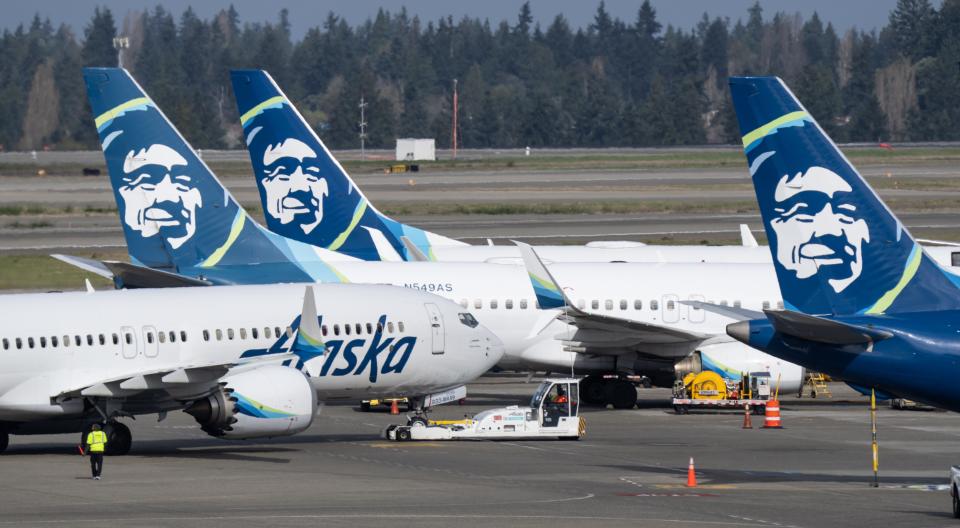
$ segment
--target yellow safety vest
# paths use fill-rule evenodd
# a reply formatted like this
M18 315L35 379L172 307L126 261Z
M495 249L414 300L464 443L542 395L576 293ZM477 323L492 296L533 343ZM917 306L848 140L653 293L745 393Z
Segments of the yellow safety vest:
M107 442L107 435L102 431L91 431L87 436L86 442L89 446L89 451L92 453L103 453Z

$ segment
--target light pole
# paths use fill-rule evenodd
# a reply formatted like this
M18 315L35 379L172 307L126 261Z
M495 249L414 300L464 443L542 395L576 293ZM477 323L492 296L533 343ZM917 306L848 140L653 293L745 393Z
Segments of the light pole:
M365 117L365 109L368 104L369 103L365 102L363 96L361 96L360 102L359 106L361 115L359 124L360 128L360 134L359 134L361 146L361 160L365 160L365 140L367 136L366 131L367 123Z
M118 36L113 38L113 46L117 51L117 63L119 68L123 68L122 58L123 50L129 48L129 38L125 36Z

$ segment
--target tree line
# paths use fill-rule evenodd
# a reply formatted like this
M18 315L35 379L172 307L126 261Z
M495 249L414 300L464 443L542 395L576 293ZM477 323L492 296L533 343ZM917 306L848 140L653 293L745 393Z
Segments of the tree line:
M80 35L67 25L56 27L38 15L28 24L5 30L0 38L0 142L6 150L97 148L97 139L81 76L82 66L116 66L119 61L113 38L121 34L130 40L121 60L190 141L199 148L239 148L241 132L228 74L231 68L262 68L269 71L321 136L333 148L357 147L361 96L367 102L368 146L390 148L397 137L435 137L439 147L450 147L453 83L456 78L459 96L458 127L459 147L603 147L734 143L739 135L726 84L728 75L780 75L821 123L837 141L931 141L960 139L960 0L944 0L939 10L927 0L899 0L885 27L868 31L852 29L842 34L815 14L765 13L758 1L737 21L705 15L694 28L663 27L649 1L645 0L632 21L612 17L601 1L589 25L575 28L560 14L546 28L534 22L529 4L522 5L515 20L495 22L475 18L423 20L405 11L381 11L355 27L333 13L295 42L291 35L288 11L281 10L275 23L243 23L233 6L203 20L190 7L178 16L160 6L117 20L109 9L97 7Z

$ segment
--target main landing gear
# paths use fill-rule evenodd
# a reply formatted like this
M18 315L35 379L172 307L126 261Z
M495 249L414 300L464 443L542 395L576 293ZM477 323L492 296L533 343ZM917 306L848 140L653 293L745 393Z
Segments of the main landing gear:
M611 405L616 409L630 409L635 406L638 398L636 387L632 382L619 378L608 378L597 375L589 375L580 382L581 399L585 402L592 404Z
M111 456L124 455L128 454L132 446L132 433L126 425L116 421L110 421L103 426L103 430L107 436L106 454ZM86 450L86 442L87 434L91 431L88 425L81 434L81 444Z
M9 444L9 434L5 431L0 431L0 453L4 452L7 448Z

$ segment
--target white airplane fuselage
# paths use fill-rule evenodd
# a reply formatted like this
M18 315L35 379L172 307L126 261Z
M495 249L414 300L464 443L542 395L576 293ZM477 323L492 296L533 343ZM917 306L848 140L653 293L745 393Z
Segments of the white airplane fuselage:
M75 415L84 409L81 397L57 402L59 394L108 380L200 364L237 361L244 357L287 352L295 338L295 323L304 303L304 284L281 284L261 286L228 286L62 293L0 295L0 408L0 423ZM490 369L501 358L502 345L486 327L462 323L466 310L434 295L385 286L328 284L315 286L316 303L328 351L302 365L319 398L426 394L463 385ZM160 410L147 401L125 401L133 414ZM188 384L184 386L183 400L194 396Z

